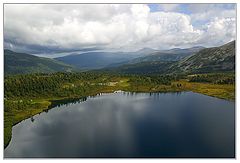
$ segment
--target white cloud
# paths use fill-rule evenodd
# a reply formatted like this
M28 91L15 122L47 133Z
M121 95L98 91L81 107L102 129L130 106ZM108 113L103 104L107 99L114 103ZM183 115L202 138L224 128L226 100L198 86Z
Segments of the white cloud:
M22 4L18 5L8 4L4 6L4 29L5 47L12 45L18 46L18 48L29 49L39 48L36 50L49 49L80 49L93 47L107 49L134 50L145 47L156 48L165 48L197 45L200 44L206 46L216 45L222 40L227 41L235 38L235 14L233 10L223 10L222 14L211 11L203 13L199 11L190 15L174 12L150 12L150 8L146 5L117 4L109 5L89 5L83 4L75 5L26 5ZM204 25L198 26L193 26L193 21L200 20L209 20ZM172 11L178 7L176 4L169 7L165 6L165 10Z
M179 4L160 4L159 6L160 10L167 11L175 11L179 8Z
M236 25L235 27L236 22L235 18L215 18L214 20L205 25L204 30L206 31L198 41L200 43L210 44L214 46L214 45L216 46L220 44L220 45L233 40L236 39Z

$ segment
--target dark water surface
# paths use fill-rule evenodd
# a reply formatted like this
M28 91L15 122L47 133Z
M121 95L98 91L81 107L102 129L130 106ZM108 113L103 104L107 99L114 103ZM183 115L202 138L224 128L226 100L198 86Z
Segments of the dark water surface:
M70 103L66 105L62 105L29 119L25 120L13 127L13 136L9 145L4 152L4 157L235 157L235 117L234 110L235 106L234 102L219 99L191 92L175 93L141 93L131 94L133 93L119 92L121 93L104 94L94 97L90 97L86 101L77 103Z

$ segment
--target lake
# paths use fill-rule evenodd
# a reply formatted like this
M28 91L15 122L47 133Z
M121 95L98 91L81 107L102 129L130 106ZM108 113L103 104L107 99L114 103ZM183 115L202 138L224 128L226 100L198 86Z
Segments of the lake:
M225 100L191 92L173 93L137 93L119 92L117 93L103 94L78 101L54 107L47 112L45 112L23 121L13 127L11 142L4 151L4 157L107 157L156 157L169 158L173 157L177 158L182 157L235 157L235 103Z

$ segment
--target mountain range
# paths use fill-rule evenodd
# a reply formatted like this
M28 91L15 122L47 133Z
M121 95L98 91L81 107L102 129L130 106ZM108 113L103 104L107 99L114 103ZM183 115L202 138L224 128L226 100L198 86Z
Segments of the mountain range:
M218 47L206 48L199 47L194 49L192 52L182 53L177 53L175 52L167 54L168 53L161 53L153 54L149 56L135 59L128 63L115 68L106 68L106 71L113 71L123 73L133 73L137 74L154 73L199 73L220 72L235 71L235 41L226 44ZM191 48L187 50L191 51Z
M117 52L88 52L86 53L73 55L63 56L65 57L54 58L57 60L65 63L71 65L73 65L79 69L83 70L87 70L100 69L112 64L116 64L121 62L125 62L134 58L135 56L129 53Z
M88 52L81 54L74 54L62 57L52 59L34 56L30 54L20 53L15 52L5 49L4 52L4 68L5 74L37 73L49 73L61 71L66 72L96 70L123 73L132 73L141 74L156 73L160 74L167 73L197 73L235 71L235 41L234 41L218 47L207 48L201 47L201 46L183 49L176 48L168 50L156 50L148 48L144 48L135 52Z
M49 73L62 71L69 72L73 71L75 68L62 62L58 61L54 59L39 57L32 55L24 53L20 53L14 52L10 50L5 49L4 52L4 73L7 74L18 74L37 73Z
M174 65L172 66L170 70L181 71L185 72L198 73L217 72L230 71L234 71L235 69L235 40L231 42L226 44L219 47L207 48L201 50L197 53L180 61Z
M82 70L86 70L101 69L101 68L115 66L113 67L120 65L125 64L134 59L141 57L146 56L153 53L157 51L157 50L152 49L148 48L144 48L140 50L135 52L90 52L79 54L75 54L62 57L54 58L57 60L65 63L71 65L73 65L78 68Z

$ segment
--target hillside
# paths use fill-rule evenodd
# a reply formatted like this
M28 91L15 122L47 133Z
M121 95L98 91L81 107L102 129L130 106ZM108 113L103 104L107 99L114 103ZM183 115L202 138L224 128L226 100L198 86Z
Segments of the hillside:
M153 74L151 73L160 74L183 73L200 73L223 72L235 71L235 41L226 44L219 47L207 48L200 50L196 48L198 52L191 54L190 52L186 53L180 53L178 54L170 53L170 51L173 52L173 50L169 50L169 53L164 53L151 55L135 59L128 63L114 68L109 68L106 70L122 73L146 74Z
M130 74L163 74L168 70L171 65L175 63L174 61L153 61L149 62L143 62L132 64L127 64L114 68L110 68L102 69L109 72L110 71L119 73Z
M19 53L4 49L4 73L7 74L18 74L37 73L43 73L62 72L70 72L74 70L74 68L72 66L68 65L56 60L47 58L39 57L24 53Z
M194 54L195 53L199 51L205 47L191 47L193 48L182 49L178 48L170 49L171 50L156 51L152 53L149 55L142 57L137 58L130 61L129 63L149 62L156 61L178 61L184 58Z
M73 65L79 68L79 69L86 70L97 69L102 68L110 64L112 64L125 61L128 60L129 57L126 55L119 54L115 53L114 54L109 52L87 52L87 53L72 55L65 56L63 57L55 58L56 60L61 61L67 64Z
M176 73L201 73L222 72L235 71L235 40L222 46L210 48L196 47L185 49L173 49L161 51L145 48L135 52L91 52L66 56L53 59L44 58L22 53L18 53L8 50L4 50L4 62L5 74L33 73L40 72L74 71L74 66L81 70L92 70L96 69L113 72L124 73L142 74L155 73L163 74Z
M198 73L219 72L234 71L235 69L235 40L231 42L226 44L219 47L207 48L201 50L194 55L191 56L180 61L172 66L171 65L170 71L179 72L187 72Z

